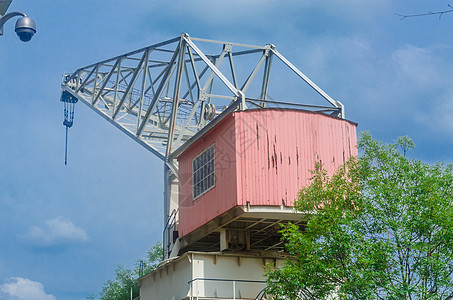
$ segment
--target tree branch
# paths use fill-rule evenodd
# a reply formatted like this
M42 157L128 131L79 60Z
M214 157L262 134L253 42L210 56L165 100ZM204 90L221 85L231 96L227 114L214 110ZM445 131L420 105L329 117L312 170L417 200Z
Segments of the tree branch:
M408 15L400 14L396 13L397 16L401 17L400 20L402 20L406 18L415 17L425 16L434 15L439 15L439 21L443 15L449 13L453 12L453 6L449 4L448 6L450 9L442 11L434 12L428 11L430 12L419 14L412 14Z

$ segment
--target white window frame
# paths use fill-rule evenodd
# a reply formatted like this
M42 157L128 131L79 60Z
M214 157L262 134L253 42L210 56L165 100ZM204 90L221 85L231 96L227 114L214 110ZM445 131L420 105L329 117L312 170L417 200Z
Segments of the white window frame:
M193 199L194 201L202 196L215 187L215 144L213 143L192 160L192 187Z

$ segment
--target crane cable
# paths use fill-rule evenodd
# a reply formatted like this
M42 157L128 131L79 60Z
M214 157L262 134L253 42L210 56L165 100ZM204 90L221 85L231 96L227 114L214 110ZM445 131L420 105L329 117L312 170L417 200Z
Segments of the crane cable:
M68 141L68 126L66 126L65 144L65 165L67 165L67 157Z

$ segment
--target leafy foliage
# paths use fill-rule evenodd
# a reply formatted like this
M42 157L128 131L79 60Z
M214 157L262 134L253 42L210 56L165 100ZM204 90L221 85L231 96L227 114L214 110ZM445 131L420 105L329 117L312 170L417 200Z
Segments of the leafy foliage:
M137 284L137 278L146 274L152 271L157 267L163 256L162 244L160 241L150 249L147 254L147 259L143 260L138 260L133 269L126 269L124 266L118 265L115 270L115 279L107 281L104 285L99 300L131 300L131 286L132 288L132 299L136 299L139 295L139 288ZM89 299L95 299L91 294Z
M320 164L315 167L311 185L302 189L295 205L298 210L309 214L309 219L303 232L295 225L284 226L282 232L287 251L291 256L280 270L267 269L268 293L279 299L325 299L335 296L342 299L452 299L453 292L453 166L438 164L430 165L417 160L411 160L406 157L407 152L416 145L408 138L403 136L394 143L386 145L373 139L369 133L362 133L360 142L361 158L352 158L330 178Z

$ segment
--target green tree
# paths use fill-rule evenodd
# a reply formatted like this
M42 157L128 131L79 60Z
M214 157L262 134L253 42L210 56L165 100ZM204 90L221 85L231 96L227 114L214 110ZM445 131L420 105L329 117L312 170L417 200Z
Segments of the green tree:
M147 253L147 258L144 260L138 260L133 269L128 269L118 264L115 270L115 279L107 281L104 285L99 298L101 300L131 300L131 287L132 289L132 298L135 299L139 296L139 288L137 284L137 278L153 271L162 260L163 254L162 243L158 241ZM91 294L89 297L88 299L95 299Z
M430 165L420 161L408 159L405 154L415 145L408 137L401 137L395 143L386 145L373 139L369 133L363 133L359 142L360 158L352 158L330 178L319 164L313 172L312 184L302 189L295 205L297 210L307 213L309 217L304 229L291 224L283 227L282 233L289 256L282 268L276 270L269 268L267 272L268 292L277 299L324 299L334 296L341 299L453 299L453 165L438 164Z

